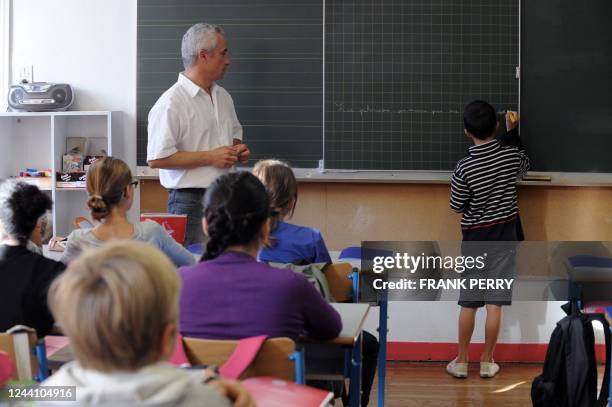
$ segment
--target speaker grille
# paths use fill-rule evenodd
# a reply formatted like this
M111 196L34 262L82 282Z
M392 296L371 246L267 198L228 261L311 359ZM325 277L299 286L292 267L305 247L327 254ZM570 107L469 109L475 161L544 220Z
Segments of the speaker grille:
M66 97L67 96L65 91L62 89L57 89L53 92L52 97L56 103L62 103L65 101Z
M24 96L24 92L20 89L14 89L10 94L10 100L12 104L18 105L20 101L22 101Z

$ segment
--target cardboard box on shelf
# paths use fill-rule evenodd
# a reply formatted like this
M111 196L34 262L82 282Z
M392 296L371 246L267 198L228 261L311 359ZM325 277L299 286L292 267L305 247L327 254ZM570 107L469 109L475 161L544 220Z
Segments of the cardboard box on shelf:
M89 137L87 141L86 154L92 156L104 156L108 155L107 151L108 147L107 146L108 140L104 137Z
M80 154L82 155L86 153L87 139L86 137L66 137L66 151L64 151L68 154Z
M77 172L83 172L83 156L79 154L64 154L62 157L62 172L66 173Z
M95 162L105 157L102 155L97 155L93 156L89 155L85 157L83 164L83 168L86 173L88 171L90 166Z
M82 171L80 172L56 172L56 188L86 188L86 173Z

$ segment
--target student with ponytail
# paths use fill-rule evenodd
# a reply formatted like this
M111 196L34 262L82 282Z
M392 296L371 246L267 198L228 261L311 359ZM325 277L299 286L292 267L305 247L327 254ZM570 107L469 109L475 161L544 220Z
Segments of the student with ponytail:
M254 175L258 177L264 185L269 194L271 206L274 212L270 242L259 252L259 260L267 262L303 264L318 263L331 263L331 258L320 231L314 228L291 224L285 221L293 216L297 202L298 194L298 184L292 169L285 162L270 159L260 161L255 164L253 171Z
M257 262L257 253L268 238L270 227L270 205L267 193L261 182L253 175L245 171L219 176L207 190L203 202L204 209L203 228L209 239L201 262L196 265L179 269L183 284L180 305L180 325L183 336L214 339L237 339L259 335L296 338L305 333L314 338L325 340L336 337L341 329L341 320L339 315L303 276L290 270L272 268L266 264Z
M260 250L259 261L301 264L318 263L331 263L330 255L319 230L309 227L296 225L285 222L286 219L291 218L296 207L298 194L298 183L292 170L287 163L277 160L268 159L257 162L254 167L253 172L264 184L270 197L270 204L274 215L271 236L267 245ZM362 346L363 361L362 370L362 389L361 406L367 406L376 371L379 344L376 338L370 333L364 330Z
M76 229L68 237L67 246L62 257L62 261L67 264L88 247L99 247L109 241L130 239L147 242L163 251L173 262L177 266L189 265L194 263L194 258L189 252L168 235L162 226L150 220L143 222L131 223L126 216L133 203L134 189L138 182L133 180L131 171L126 163L119 159L110 156L97 161L88 169L86 186L89 196L87 204L90 209L92 218L98 223L91 229Z

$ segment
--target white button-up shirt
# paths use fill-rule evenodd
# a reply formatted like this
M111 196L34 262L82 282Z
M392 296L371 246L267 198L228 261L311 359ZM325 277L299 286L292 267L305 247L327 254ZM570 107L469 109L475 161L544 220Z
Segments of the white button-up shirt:
M234 138L242 140L242 127L237 118L232 98L226 90L213 83L210 96L201 88L183 74L179 74L178 81L161 96L149 112L148 121L147 161L165 158L179 151L191 152L212 150L221 146L232 146ZM160 183L166 188L207 188L215 178L222 174L227 173L228 169L219 169L208 165L192 169L159 169Z

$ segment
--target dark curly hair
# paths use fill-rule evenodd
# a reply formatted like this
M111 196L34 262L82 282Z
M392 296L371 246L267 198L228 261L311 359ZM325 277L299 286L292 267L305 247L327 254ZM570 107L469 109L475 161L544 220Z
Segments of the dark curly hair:
M257 238L263 224L270 217L270 207L269 198L265 188L258 178L248 172L241 171L220 176L210 185L205 194L203 204L204 210L203 215L207 222L208 228L207 232L209 239L206 244L206 249L201 261L213 259L223 253L231 245L247 245L253 243Z
M25 245L30 237L36 226L38 219L48 210L52 209L52 202L51 198L37 187L26 183L9 179L9 180L0 181L0 223L5 234L19 242L20 244Z

